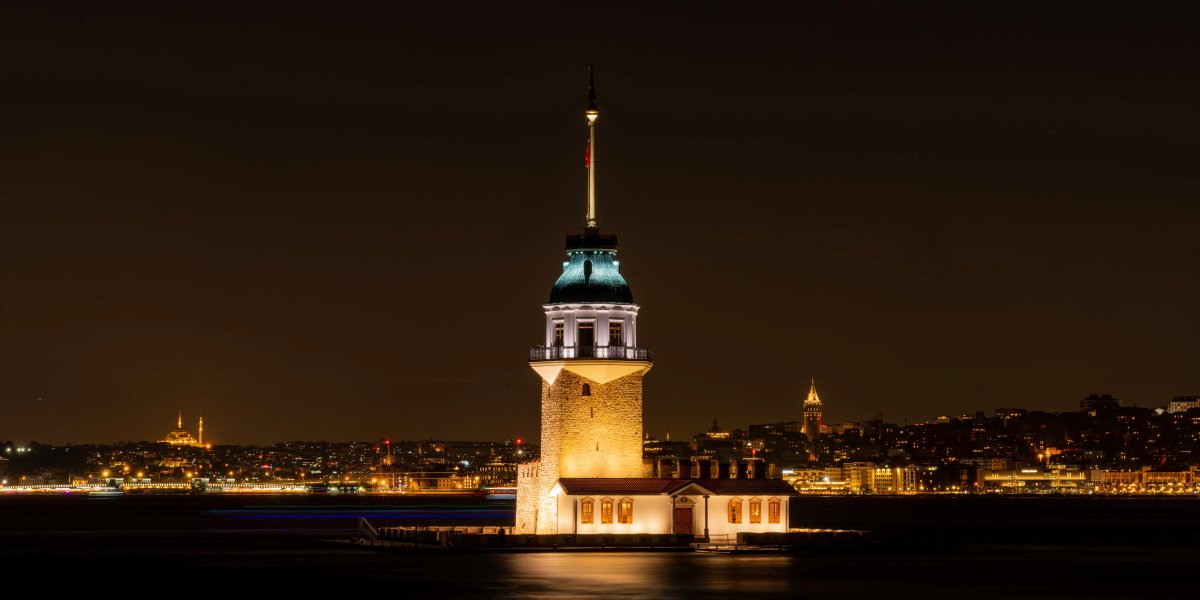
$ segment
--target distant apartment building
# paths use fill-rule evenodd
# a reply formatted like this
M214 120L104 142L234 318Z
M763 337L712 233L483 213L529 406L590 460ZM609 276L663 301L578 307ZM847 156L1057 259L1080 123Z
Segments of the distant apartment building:
M1167 410L1168 414L1182 413L1194 408L1200 408L1200 396L1177 396L1168 403Z
M1012 460L1005 458L964 458L959 460L961 464L974 466L982 470L993 471L1002 471L1012 468Z

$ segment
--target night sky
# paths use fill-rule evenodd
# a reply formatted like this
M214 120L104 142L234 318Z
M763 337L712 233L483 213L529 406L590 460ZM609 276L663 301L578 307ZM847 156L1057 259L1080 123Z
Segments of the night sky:
M604 232L620 235L622 268L640 305L639 341L654 348L656 362L645 383L645 424L651 434L685 438L719 420L726 428L797 419L810 376L817 379L829 422L882 418L901 423L1004 407L1072 411L1088 393L1112 393L1126 403L1157 407L1176 395L1200 393L1200 252L1197 160L1200 135L1200 28L1186 15L1099 13L1094 3L1048 8L1037 3L990 12L975 6L820 3L792 8L591 3L577 9L522 3L445 4L443 12L416 11L411 3L308 5L287 2L169 7L19 2L0 9L0 439L73 442L158 439L182 407L189 429L203 410L207 437L218 443L264 443L288 439L536 439L540 382L527 365L527 348L543 341L542 304L561 268L563 237L584 224L587 65L595 62L601 113L598 132L598 217Z

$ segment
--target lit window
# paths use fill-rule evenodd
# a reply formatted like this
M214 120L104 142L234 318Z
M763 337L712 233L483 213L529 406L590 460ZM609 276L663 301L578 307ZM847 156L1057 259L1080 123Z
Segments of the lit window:
M626 497L619 502L618 509L618 523L625 524L630 524L633 522L632 515L632 509L633 499Z
M580 516L581 514L580 522L583 524L593 524L593 519L594 501L590 498L584 498L580 504Z
M553 323L553 346L558 347L562 347L564 344L564 324L560 320Z
M619 321L609 321L609 346L618 347L624 346L623 329L623 323Z
M739 498L734 498L729 501L728 515L729 523L740 524L742 521L742 507L743 501Z
M757 498L752 498L749 502L749 523L756 524L761 523L761 500Z
M584 396L589 396L591 395L590 390L590 385L586 383L585 382L582 386L582 390L581 395Z
M613 500L610 498L605 498L601 500L601 524L612 524L613 520Z
M768 502L768 523L775 524L780 523L781 503L780 499L776 498L771 498Z

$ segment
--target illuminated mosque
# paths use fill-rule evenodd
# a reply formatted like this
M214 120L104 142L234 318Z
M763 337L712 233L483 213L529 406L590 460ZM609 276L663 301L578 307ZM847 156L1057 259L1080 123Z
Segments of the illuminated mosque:
M519 466L515 533L555 534L560 533L677 533L701 536L788 530L788 502L796 491L783 480L767 479L760 460L735 460L724 464L709 456L677 463L670 469L657 469L643 458L643 378L652 367L650 348L638 345L637 322L640 308L619 268L616 235L601 233L596 218L596 125L599 113L592 79L586 113L589 137L586 158L588 197L583 233L566 236L564 267L542 308L545 316L544 344L530 350L530 365L541 379L541 458Z
M191 433L183 429L182 411L180 410L178 417L176 428L168 432L165 438L158 441L177 446L192 446L203 447L203 416L199 417L197 437L193 437Z

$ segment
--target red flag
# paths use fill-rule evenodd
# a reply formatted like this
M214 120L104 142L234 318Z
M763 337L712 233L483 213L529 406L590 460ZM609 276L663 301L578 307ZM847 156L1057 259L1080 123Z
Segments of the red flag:
M590 164L591 160L590 155L590 141L589 141L586 148L585 153L585 168L590 168Z

